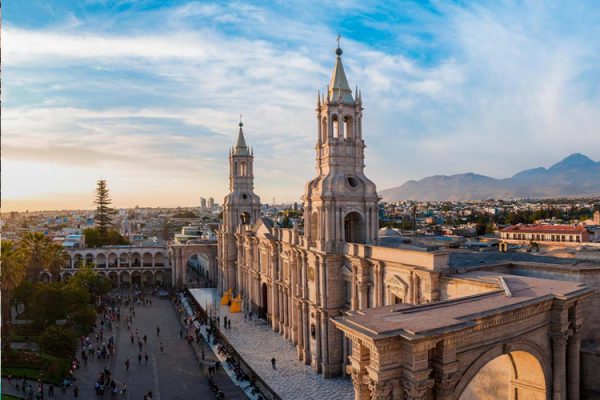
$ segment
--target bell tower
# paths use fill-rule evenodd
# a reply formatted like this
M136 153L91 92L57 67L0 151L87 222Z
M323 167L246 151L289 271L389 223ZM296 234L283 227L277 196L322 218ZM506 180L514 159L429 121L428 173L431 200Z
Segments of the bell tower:
M248 147L245 140L243 130L243 124L240 119L238 136L236 145L230 149L229 156L230 173L229 178L229 193L225 198L223 204L223 222L219 231L219 260L221 272L219 276L219 283L218 288L222 291L230 289L236 290L236 272L237 246L235 236L238 226L243 225L252 225L259 219L261 205L259 196L254 193L253 170L253 153L252 148Z
M322 251L341 252L344 242L369 243L376 241L378 234L378 197L375 184L364 175L364 152L365 144L363 139L362 124L363 111L361 93L358 89L353 93L349 86L342 63L342 52L338 40L335 67L325 95L318 94L316 111L318 134L316 146L316 163L317 177L307 183L304 198L304 213L305 235L310 246Z

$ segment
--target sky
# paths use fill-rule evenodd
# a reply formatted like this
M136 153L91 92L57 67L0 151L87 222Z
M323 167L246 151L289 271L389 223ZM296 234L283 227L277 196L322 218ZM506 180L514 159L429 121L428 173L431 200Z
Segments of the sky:
M499 178L508 177L523 169L551 165L575 151L600 161L600 9L595 1L418 1L320 0L233 2L133 0L28 0L4 2L2 13L2 211L92 208L96 180L106 178L115 207L150 206L198 206L200 195L221 202L228 189L228 148L235 143L240 113L243 117L246 140L254 149L255 190L264 203L300 201L306 183L315 175L316 107L317 90L324 91L333 71L337 33L341 35L342 58L350 85L361 89L364 109L363 136L366 143L366 174L380 190L432 175L474 172Z

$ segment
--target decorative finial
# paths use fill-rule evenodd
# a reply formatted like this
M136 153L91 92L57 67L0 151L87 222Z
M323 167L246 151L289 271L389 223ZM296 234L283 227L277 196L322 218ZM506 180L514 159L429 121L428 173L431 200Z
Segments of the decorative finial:
M240 114L240 118L239 127L242 128L243 126L242 118L242 114Z
M337 47L335 51L336 54L338 58L342 55L343 52L340 46L341 35L338 32L337 39Z

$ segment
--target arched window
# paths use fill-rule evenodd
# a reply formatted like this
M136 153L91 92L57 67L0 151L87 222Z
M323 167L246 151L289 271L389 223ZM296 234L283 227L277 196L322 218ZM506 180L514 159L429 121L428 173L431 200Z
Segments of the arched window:
M250 219L250 215L248 212L244 212L240 215L241 223L244 224L249 224L251 223Z
M357 243L365 243L365 225L362 216L357 212L350 212L345 216L344 221L344 238L346 242Z
M241 162L240 165L240 175L242 176L246 176L247 174L247 167L246 162Z
M311 216L310 223L310 237L311 237L310 241L313 246L318 237L318 214L317 212L313 212Z
M346 116L343 118L344 126L344 138L347 139L352 139L353 135L353 132L352 119L350 116Z
M236 162L234 162L234 175L238 175L238 163Z
M340 133L339 129L340 127L338 121L337 115L333 115L332 118L333 137L335 138L339 138L340 137Z
M327 118L325 117L323 117L321 127L321 139L323 143L327 141L328 135Z

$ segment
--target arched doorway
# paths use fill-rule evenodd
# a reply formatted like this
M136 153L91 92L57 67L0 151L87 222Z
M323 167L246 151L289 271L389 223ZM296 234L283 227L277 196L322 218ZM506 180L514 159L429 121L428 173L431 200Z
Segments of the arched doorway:
M511 400L522 399L543 400L547 398L546 382L541 364L536 357L526 351L516 351L500 355L485 363L470 380L460 395L459 400L494 399L502 399Z
M344 218L344 238L346 242L357 243L365 243L365 229L363 217L358 212L354 211L347 214Z
M269 312L268 301L268 287L266 283L262 283L261 288L261 305L259 309L259 317L262 318L266 319Z
M131 285L135 285L137 287L141 287L142 281L141 271L133 271L131 274Z

